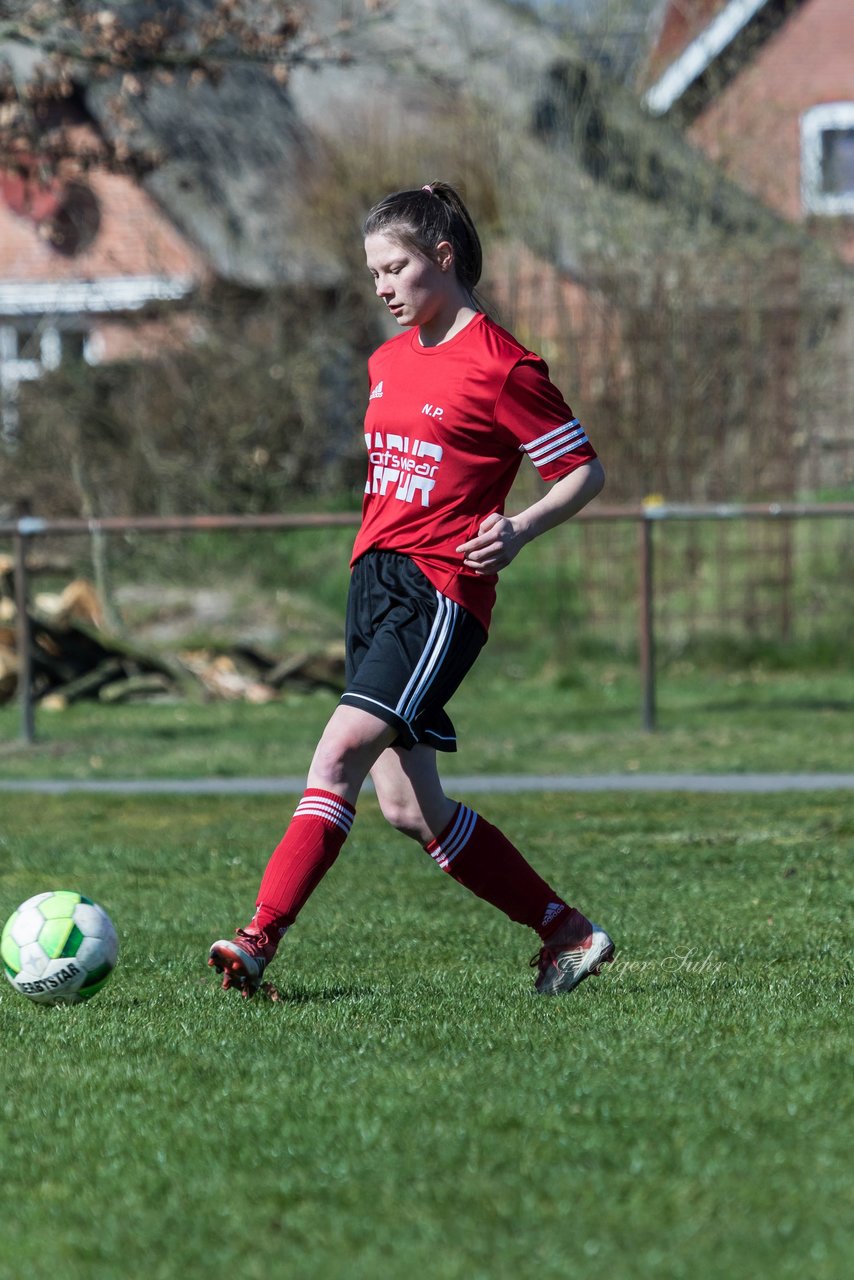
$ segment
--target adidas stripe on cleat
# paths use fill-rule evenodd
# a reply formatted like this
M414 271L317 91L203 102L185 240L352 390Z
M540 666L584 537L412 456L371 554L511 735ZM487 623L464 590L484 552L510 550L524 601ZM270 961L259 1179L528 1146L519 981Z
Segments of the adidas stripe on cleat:
M535 984L537 995L565 994L573 991L586 977L598 975L602 967L614 959L615 947L613 941L601 927L589 921L574 909L563 925L551 935L530 963L539 969Z

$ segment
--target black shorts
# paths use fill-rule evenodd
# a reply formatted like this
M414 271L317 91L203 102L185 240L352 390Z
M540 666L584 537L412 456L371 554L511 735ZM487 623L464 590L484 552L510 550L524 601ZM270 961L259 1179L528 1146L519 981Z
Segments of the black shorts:
M361 557L352 568L346 615L346 688L340 702L372 713L399 731L395 744L409 749L419 742L446 751L456 751L455 729L444 708L470 668L487 639L485 629L468 611L438 591L409 557L396 552L370 551Z

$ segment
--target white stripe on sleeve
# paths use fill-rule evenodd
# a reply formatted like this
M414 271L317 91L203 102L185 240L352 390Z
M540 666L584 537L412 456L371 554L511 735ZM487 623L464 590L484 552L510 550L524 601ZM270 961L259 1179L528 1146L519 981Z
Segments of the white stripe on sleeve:
M527 453L534 465L540 468L557 458L576 449L588 441L585 430L576 418L522 446L521 450Z

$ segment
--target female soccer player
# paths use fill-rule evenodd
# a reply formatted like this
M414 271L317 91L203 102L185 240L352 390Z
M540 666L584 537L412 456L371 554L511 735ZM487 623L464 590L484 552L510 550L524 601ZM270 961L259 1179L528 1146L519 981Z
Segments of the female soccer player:
M378 295L403 331L378 348L369 362L370 391L365 425L368 465L362 523L355 541L346 620L346 688L324 731L312 760L304 794L263 875L251 923L210 948L209 964L224 975L222 986L254 994L285 933L338 854L351 828L360 789L370 773L383 815L394 827L420 843L441 869L513 920L533 928L541 940L535 989L540 995L568 992L614 957L612 939L542 879L508 838L471 808L445 795L435 752L456 750L455 731L444 708L485 643L498 575L532 539L574 516L603 488L604 472L585 432L551 381L545 364L481 311L475 292L481 273L481 245L471 216L456 191L442 181L387 196L371 210L364 225L366 259ZM524 454L551 485L545 495L515 516L504 515L504 503Z

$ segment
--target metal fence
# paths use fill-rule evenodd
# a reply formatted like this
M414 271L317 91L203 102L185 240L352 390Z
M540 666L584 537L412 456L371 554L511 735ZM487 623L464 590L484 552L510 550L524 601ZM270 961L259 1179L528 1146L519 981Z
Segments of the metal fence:
M597 504L549 535L553 569L533 584L518 574L516 589L525 593L529 614L562 635L569 629L592 645L637 657L641 724L647 731L656 729L659 655L680 653L703 641L732 646L754 640L786 644L819 643L831 647L850 644L854 581L854 503L799 504L689 505L651 503L639 506L611 507ZM112 518L47 520L31 516L0 523L0 542L12 543L21 739L31 743L35 737L35 704L32 684L31 549L38 540L206 532L290 532L356 527L360 519L356 513L336 514Z

